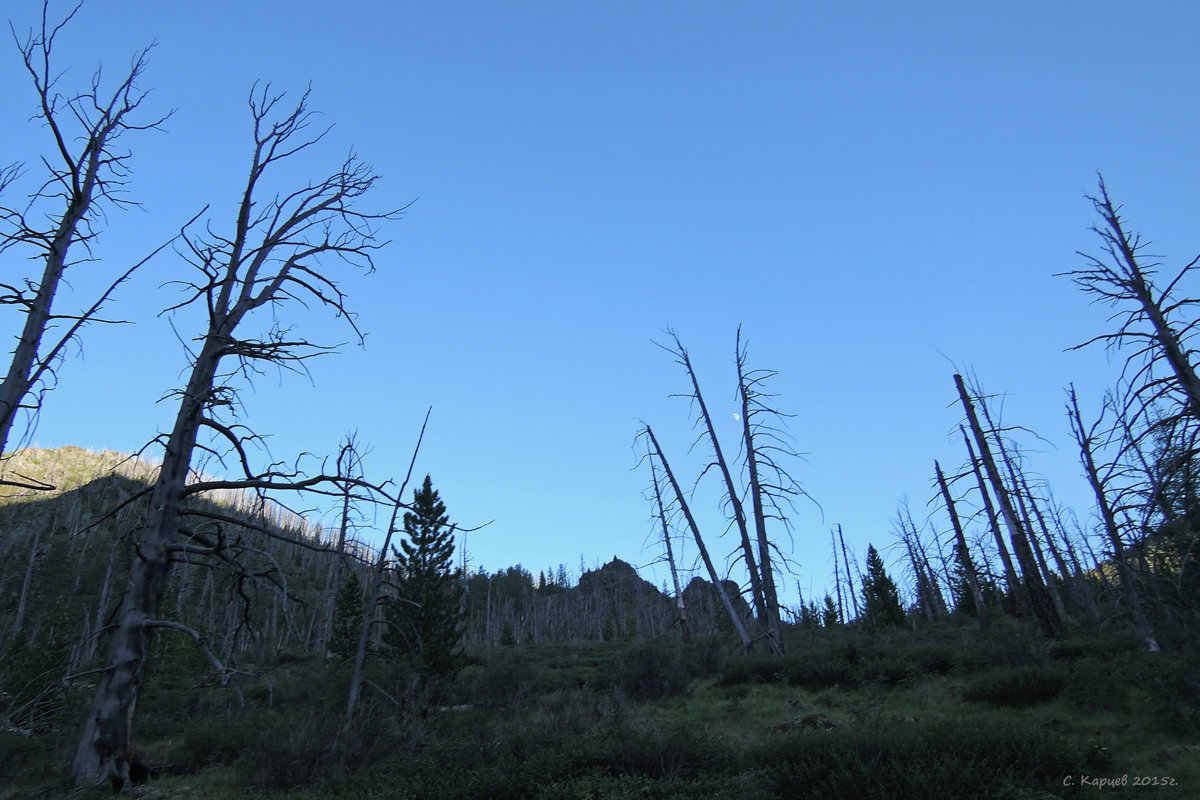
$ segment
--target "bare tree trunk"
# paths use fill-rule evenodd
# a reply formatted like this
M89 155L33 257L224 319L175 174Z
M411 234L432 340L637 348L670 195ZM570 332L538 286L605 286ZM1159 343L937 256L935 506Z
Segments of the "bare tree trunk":
M134 761L133 724L138 696L145 680L153 626L146 624L156 620L170 565L169 547L180 525L181 502L205 401L211 391L219 358L215 341L209 341L197 358L167 445L159 477L155 484L148 509L134 535L135 553L116 628L111 635L105 670L100 676L92 706L75 757L73 769L77 782L91 777L113 780L118 788L129 780L129 765Z
M1153 362L1165 359L1174 377L1175 384L1184 395L1187 414L1200 418L1200 376L1190 361L1188 347L1182 334L1193 327L1190 323L1181 330L1169 320L1169 314L1195 303L1195 299L1173 300L1168 296L1185 274L1200 262L1197 258L1184 267L1159 295L1150 278L1154 271L1142 268L1138 254L1145 246L1138 235L1129 235L1102 178L1099 185L1100 197L1090 197L1105 226L1093 229L1100 235L1112 263L1090 256L1088 268L1067 273L1080 288L1112 304L1123 302L1132 306L1121 329L1115 333L1101 335L1078 347L1098 341L1106 341L1111 347L1130 339L1140 343L1149 338L1153 344L1141 347L1130 359L1145 355ZM1135 391L1135 396L1149 390L1152 396L1142 399L1144 412L1161 396L1159 381L1153 381ZM1152 333L1146 334L1131 328L1136 322L1150 322Z
M703 397L687 351L673 330L671 334L675 344L673 352L677 360L686 370L693 387L693 393L714 453L715 463L721 473L726 489L726 494L740 537L742 553L750 579L755 615L761 627L765 630L768 615L761 574L754 555L746 517L739 494L715 432L715 428Z
M1068 411L1089 482L1096 496L1097 503L1113 552L1125 599L1131 610L1135 635L1147 650L1153 652L1159 649L1154 632L1145 613L1136 578L1125 557L1125 549L1113 509L1108 501L1103 483L1094 461L1092 450L1092 434L1084 427L1073 385L1069 388L1069 400Z
M146 95L135 87L147 64L147 49L137 53L127 74L107 98L99 95L100 71L93 78L90 91L67 98L59 94L56 84L61 75L51 64L54 38L78 12L78 6L54 28L49 30L44 12L40 35L31 35L19 47L26 70L38 95L39 108L35 118L40 118L54 140L54 155L41 159L49 173L27 209L0 207L0 219L14 228L0 235L0 250L12 243L26 244L41 252L42 272L38 281L27 281L25 288L0 283L0 303L16 305L24 315L24 323L0 389L0 453L6 452L18 410L40 408L39 381L52 374L66 344L76 336L82 326L95 318L114 290L130 276L139 263L113 282L88 311L70 316L51 310L58 290L70 266L67 255L74 242L86 245L99 234L91 228L104 212L96 206L101 199L116 207L130 202L119 197L130 155L114 150L114 144L125 132L157 128L166 118L135 125L128 117L135 116ZM43 340L55 319L72 321L47 348ZM41 208L42 202L64 202L66 206L56 213ZM8 171L0 177L0 187L16 176ZM78 153L69 149L82 142Z
M291 367L324 348L303 339L293 341L277 323L259 338L239 338L235 332L245 317L264 305L276 310L284 300L307 297L349 319L342 292L319 268L323 256L371 266L375 220L392 218L394 214L374 215L353 211L353 201L369 190L377 177L351 155L329 178L262 200L260 182L271 165L304 149L317 139L302 140L312 117L305 96L289 115L273 120L281 96L264 91L250 97L255 143L250 173L239 201L237 218L231 234L184 234L185 256L199 273L179 307L203 300L208 326L192 358L188 385L178 394L179 406L148 505L134 533L134 555L119 615L72 768L76 783L110 780L118 789L127 783L134 756L134 721L140 691L145 682L152 630L157 627L183 628L157 618L173 557L183 553L212 560L246 578L255 579L237 559L218 526L215 539L184 524L184 499L194 494L229 489L300 491L342 482L339 476L305 477L276 465L255 471L245 450L252 437L238 425L220 422L220 410L236 404L236 391L228 382L264 363ZM244 472L244 479L188 481L201 428L216 441L205 452L227 451ZM221 513L193 507L185 513L230 523ZM239 365L222 371L222 360L228 356ZM271 530L258 525L257 530L271 536ZM237 636L228 636L230 652Z
M736 353L745 458L748 473L758 549L762 589L765 605L765 626L769 652L780 655L784 653L780 608L772 566L771 547L766 528L766 502L774 504L778 519L784 519L778 503L779 493L789 493L782 479L790 479L787 473L770 458L756 442L755 433L757 426L752 421L756 415L770 411L760 400L761 394L754 388L770 373L748 374L745 368L746 353L741 344L739 326ZM764 485L760 478L760 470L764 465L780 478L773 490Z
M954 375L959 394L980 451L980 456L987 471L1018 559L1030 594L1033 610L1047 638L1058 638L1061 631L1061 621L1043 583L1026 534L1021 525L992 455L991 450L961 376Z
M692 644L692 634L688 621L686 607L675 561L665 509L662 501L659 482L653 457L648 448L647 455L650 462L652 477L652 481L657 511L661 524L665 549L673 582L678 619L683 640L688 645Z
M647 425L645 429L659 461L662 465L695 540L703 561L712 581L716 592L729 617L733 628L742 644L743 649L747 650L751 649L751 641L740 618L731 602L713 563L682 491L651 428Z
M837 543L834 535L834 531L831 527L830 531L831 539L831 546L834 562L834 569L835 585L837 596L837 603L838 621L843 624L846 622L845 607L843 601L843 594L840 573L840 567L838 558Z
M34 569L40 555L39 548L42 526L34 523L34 534L23 578L16 611L10 635L14 637L20 632L23 626Z
M1011 483L1011 495L1016 498L1020 518L1039 569L1039 573L1056 611L1060 617L1066 616L1066 610L1057 586L1053 572L1049 569L1033 527L1033 519L1030 513L1030 507L1037 511L1033 496L1024 480L1024 475L1008 452L1003 439L991 418L987 405L983 403L983 415L989 426L995 432L994 436Z
M950 519L955 536L959 561L971 592L977 618L981 631L986 631L990 625L990 617L982 593L961 523L956 510L955 504L940 466L935 459L935 472L940 491Z
M375 627L381 592L385 584L389 550L392 538L397 529L397 521L404 506L403 495L411 476L431 412L431 407L427 412L420 431L406 475L397 492L384 541L374 565L372 578L368 586L368 591L347 700L344 730L348 733L353 723L353 716L358 704L364 679L365 662L372 632Z
M860 616L860 611L858 603L858 592L855 586L850 570L851 561L848 556L841 524L839 523L837 528L843 556L843 564L845 567L849 594L854 608L855 620Z
M993 535L1004 570L1006 586L1012 599L1017 616L1027 616L1031 611L1031 600L1026 586L1019 578L1004 540L997 516L980 464L965 428L960 428L982 500L990 529Z

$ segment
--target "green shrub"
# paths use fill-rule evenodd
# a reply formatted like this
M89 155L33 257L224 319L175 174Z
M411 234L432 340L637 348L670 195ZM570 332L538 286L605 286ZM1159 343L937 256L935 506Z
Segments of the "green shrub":
M1112 663L1093 655L1077 658L1070 663L1070 670L1064 696L1074 707L1087 712L1103 712L1107 711L1122 712L1128 710L1128 697L1130 685L1127 674L1122 670L1114 669Z
M1135 638L1127 632L1094 636L1084 636L1074 637L1055 642L1051 645L1050 652L1051 657L1056 660L1072 660L1087 657L1093 657L1104 660L1110 660L1118 654L1138 650L1138 644Z
M784 660L776 656L753 655L740 655L727 660L720 670L717 681L718 685L725 686L754 683L769 683L781 680L784 675Z
M657 638L639 642L631 646L617 664L616 682L627 695L637 700L649 700L681 695L687 690L690 680L685 664L681 646L676 641Z
M642 775L658 780L674 781L691 779L705 773L726 771L734 766L734 758L729 743L717 738L700 727L678 721L663 727L640 727L629 729L614 728L610 733L615 735L606 744L602 754L605 765L618 774Z
M975 680L965 693L965 699L978 702L985 702L1004 707L1021 707L1046 702L1061 693L1067 684L1067 677L1061 669L1040 666L998 670L981 676Z
M750 762L767 772L777 796L792 800L856 798L867 800L952 800L996 796L1000 792L1055 792L1049 796L1063 798L1078 796L1078 789L1062 788L1063 775L1078 774L1085 763L1084 755L1065 741L1041 731L1029 731L996 718L994 724L980 725L977 720L949 721L921 724L890 722L860 726L841 726L830 731L796 730L773 737L750 752Z
M944 645L925 645L913 649L909 657L915 668L920 674L931 675L937 674L944 675L949 674L955 665L955 652L951 647Z
M718 675L729 656L729 645L727 641L716 637L704 637L695 641L690 651L692 656L692 670L694 674L704 678L712 678Z
M915 669L910 663L902 658L892 657L873 658L857 665L855 671L859 678L861 684L878 683L887 686L896 686L914 673Z
M831 657L816 657L811 659L789 658L781 666L781 676L788 684L814 690L839 686L848 687L858 683L859 679L855 670L843 660Z

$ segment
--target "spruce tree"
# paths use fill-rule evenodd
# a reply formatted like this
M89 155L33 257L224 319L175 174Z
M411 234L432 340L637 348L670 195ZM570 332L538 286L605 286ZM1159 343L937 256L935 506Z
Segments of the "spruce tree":
M904 626L906 619L897 588L893 580L886 573L882 559L873 546L869 545L867 559L867 574L863 579L863 593L865 604L865 620L869 626Z
M460 576L453 565L453 526L449 522L444 506L427 475L422 487L414 491L412 511L405 513L403 520L405 536L398 549L393 546L394 578L398 600L389 607L385 643L393 656L408 656L418 671L429 676L451 677L460 666L461 656L460 644L463 623L462 602L463 591Z
M363 587L357 572L350 569L339 588L335 603L335 615L330 639L326 646L333 658L340 663L351 660L356 654L364 613Z
M824 600L824 606L822 610L822 627L831 627L839 623L839 615L837 607L832 597L826 593Z

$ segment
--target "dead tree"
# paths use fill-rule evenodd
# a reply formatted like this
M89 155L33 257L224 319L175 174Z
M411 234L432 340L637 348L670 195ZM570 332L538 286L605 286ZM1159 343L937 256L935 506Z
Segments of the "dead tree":
M786 443L779 428L764 422L760 418L779 418L783 414L766 404L766 400L774 396L762 392L763 384L777 373L767 370L746 370L746 349L742 346L739 326L737 338L737 364L743 433L743 449L749 482L749 494L752 502L766 615L765 626L769 651L776 654L783 654L780 608L772 564L772 544L765 529L768 516L788 526L790 521L782 506L791 504L792 498L803 492L788 472L776 460L778 456L796 456L795 452Z
M939 489L954 531L956 543L955 551L972 596L977 618L981 631L986 631L990 625L990 619L964 533L949 486L939 464L935 459L935 474Z
M1131 421L1142 419L1165 400L1193 417L1200 417L1200 377L1194 364L1196 352L1188 346L1198 320L1185 321L1178 318L1183 312L1192 310L1198 301L1192 298L1176 298L1172 294L1181 281L1200 261L1199 256L1179 270L1162 290L1153 283L1160 263L1142 261L1146 243L1126 229L1119 207L1113 202L1101 177L1098 196L1088 197L1103 222L1092 228L1101 238L1104 255L1099 257L1082 254L1087 261L1087 266L1063 274L1094 299L1116 309L1110 319L1123 321L1117 331L1099 335L1071 349L1077 349L1102 341L1111 349L1132 348L1123 371L1123 382L1134 388L1128 398L1134 411Z
M906 499L900 504L894 523L908 554L913 571L918 597L918 604L922 613L928 620L940 615L948 615L949 611L919 536L919 532L912 520Z
M1026 616L1030 613L1031 603L1027 589L1019 577L1004 539L979 460L976 456L971 440L964 427L960 425L960 430L971 466L971 470L975 475L989 527L993 535L1004 571L1006 586L1012 601L1016 616L1021 617Z
M843 601L843 593L840 572L840 568L836 541L833 528L830 529L831 541L831 546L834 562L834 572L837 604L838 622L844 624L846 621L846 610Z
M741 620L728 595L702 538L697 524L686 501L685 497L651 428L648 424L644 430L653 448L654 454L661 464L675 495L676 501L687 522L717 594L742 645L743 650L750 650L751 640Z
M854 607L855 619L859 619L860 613L858 602L858 595L850 570L851 561L848 556L841 524L837 525L839 539L843 556L843 565L845 565L848 591Z
M331 637L337 596L342 583L345 564L350 555L347 550L347 540L352 529L362 521L356 505L356 484L363 479L363 452L355 433L348 434L339 452L336 464L338 475L348 479L339 486L341 508L336 545L330 541L335 550L335 556L329 560L323 605L324 614L317 629L317 641L323 645Z
M365 668L372 632L376 624L383 591L388 582L387 572L389 564L388 556L401 511L408 507L402 501L406 487L411 477L431 411L431 407L427 412L420 431L406 475L395 495L384 541L373 564L352 672L346 707L344 731L348 732L351 728L363 686L368 683L365 678ZM393 701L398 702L372 682L372 687ZM397 602L402 602L403 598L393 598Z
M659 479L652 454L647 441L647 456L651 469L652 484L655 500L656 513L661 524L665 551L673 583L678 617L682 636L684 643L690 645L693 639L691 630L688 620L686 607L673 550L665 506L662 500Z
M983 417L992 433L1002 463L1010 481L1007 488L1011 498L1015 501L1020 520L1038 568L1039 579L1045 587L1057 614L1061 617L1066 616L1066 610L1057 586L1053 572L1049 569L1041 546L1034 530L1031 509L1037 510L1032 493L1028 492L1023 472L1018 462L1019 456L1014 457L1010 454L1000 427L993 421L987 402L981 402Z
M163 446L162 463L140 522L131 535L134 553L120 610L109 634L107 654L73 764L76 783L110 780L118 787L127 781L133 756L134 721L139 693L145 681L153 628L181 626L158 619L162 595L173 559L184 554L212 559L237 572L238 560L222 537L191 523L200 515L220 525L217 514L186 508L185 500L215 489L319 491L346 481L338 475L304 476L298 468L275 462L261 469L252 465L251 450L258 438L228 414L238 408L236 382L267 366L302 370L305 359L330 350L293 334L278 319L288 300L307 301L350 321L343 292L327 273L331 260L372 271L372 254L379 246L374 225L399 213L368 214L353 207L378 181L371 169L351 154L327 177L292 190L272 191L269 186L277 164L313 146L325 136L310 130L313 120L306 93L291 111L281 109L282 95L255 86L248 99L253 121L253 148L249 173L231 229L222 235L211 222L202 233L185 233L179 254L200 273L195 279L180 282L187 296L172 309L197 303L206 311L207 325L189 351L190 369L186 386L173 394L179 404L172 430L157 440ZM229 458L240 476L226 480L197 479L191 462L197 453ZM260 309L270 312L255 335L238 329Z
M720 471L726 490L727 505L739 532L742 556L749 576L755 616L765 632L765 621L768 617L762 578L752 544L747 519L741 500L741 496L719 442L712 419L702 394L696 374L687 351L674 331L667 330L674 343L674 348L663 348L674 355L678 363L685 368L692 386L692 392L689 396L697 405L700 412L695 424L703 423L704 431L701 438L706 435L714 454L714 460L704 467L706 471L714 466Z
M980 423L972 400L960 375L956 374L954 378L958 392L979 450L980 456L989 478L1022 571L1029 594L1033 611L1048 638L1058 638L1061 632L1061 620L1045 587L1030 545L1028 535L1021 523L1014 505L993 457L986 434Z
M1084 426L1073 384L1068 391L1068 413L1076 440L1080 448L1081 458L1086 475L1095 495L1105 532L1111 544L1124 599L1129 607L1136 637L1148 651L1157 651L1159 647L1143 605L1137 579L1126 557L1126 551L1114 510L1106 497L1105 480L1095 462L1093 448L1096 430L1103 420L1103 416L1089 429Z
M56 26L48 21L48 2L43 4L40 33L30 33L19 46L23 63L38 99L38 109L33 118L41 122L53 141L52 153L42 158L46 173L23 207L0 205L0 251L28 247L41 267L40 276L16 283L0 283L0 304L15 307L23 317L23 324L0 388L0 453L7 452L19 412L24 409L35 420L45 392L56 380L55 370L67 346L88 322L102 321L98 314L116 290L146 259L129 267L111 283L87 309L69 314L54 309L55 298L69 270L92 259L74 257L73 248L87 248L99 234L98 223L105 217L105 207L117 208L133 204L123 196L131 154L119 148L125 134L159 128L166 116L138 121L146 94L136 86L146 68L148 48L137 53L117 86L104 90L99 69L92 78L88 90L68 95L60 89L61 74L53 64L56 38L79 12L82 1ZM11 189L20 169L12 167L0 173L0 189Z

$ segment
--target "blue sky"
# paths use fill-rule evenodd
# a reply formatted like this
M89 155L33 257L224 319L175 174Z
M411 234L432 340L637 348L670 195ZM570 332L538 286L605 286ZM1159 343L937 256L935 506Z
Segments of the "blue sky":
M1200 11L1194 4L1042 3L396 3L162 2L89 0L59 49L64 86L81 86L99 62L114 79L137 48L156 41L144 82L150 111L176 110L162 132L131 136L133 211L109 210L93 269L79 270L62 302L84 305L95 282L162 242L205 205L217 226L226 226L249 160L247 94L256 80L299 95L311 82L313 104L335 127L324 143L276 174L280 189L328 172L352 147L385 178L364 208L411 206L403 220L386 227L375 275L338 274L368 342L312 364L312 377L266 374L244 393L246 421L269 437L273 456L332 452L349 429L371 445L370 475L402 476L426 406L434 411L417 470L430 473L453 518L465 526L495 521L466 541L475 566L594 566L618 555L664 581L634 438L641 420L651 423L689 484L704 465L704 452L687 452L692 439L684 373L653 342L670 325L688 346L729 451L736 451L734 336L740 322L753 366L779 371L772 385L803 459L791 472L820 504L796 508L789 592L823 593L831 567L828 529L839 522L861 563L868 541L888 549L897 502L907 496L919 523L927 515L934 458L950 469L963 463L952 373L972 369L989 391L1006 393L1005 420L1037 431L1028 466L1084 517L1092 510L1063 414L1064 386L1074 381L1090 414L1120 367L1101 350L1063 351L1105 330L1106 316L1057 273L1081 265L1077 250L1096 250L1088 193L1101 170L1132 223L1173 266L1195 255L1199 55L1192 41ZM39 444L134 450L168 426L174 409L158 399L181 381L186 361L161 310L178 296L166 283L188 272L169 252L142 270L111 307L135 325L91 329L65 364L33 438ZM11 45L2 65L3 162L26 161L32 178L49 141L29 117L35 100ZM334 320L298 309L287 317L318 342L345 341L350 333ZM702 486L695 507L711 540L726 527L713 494ZM37 21L38 2L7 6L20 35ZM12 250L2 256L8 274L28 268Z

